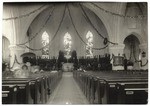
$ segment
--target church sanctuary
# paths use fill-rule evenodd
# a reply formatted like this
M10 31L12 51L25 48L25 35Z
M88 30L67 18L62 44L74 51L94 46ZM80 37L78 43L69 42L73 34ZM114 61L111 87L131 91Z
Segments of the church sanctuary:
M98 2L3 2L2 25L2 87L1 94L2 104L33 104L66 105L100 104L148 104L148 2Z

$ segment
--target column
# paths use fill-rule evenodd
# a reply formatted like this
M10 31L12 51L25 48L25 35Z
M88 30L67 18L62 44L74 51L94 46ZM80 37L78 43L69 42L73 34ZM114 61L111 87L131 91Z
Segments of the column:
M16 57L19 63L22 63L21 53L22 55L25 51L25 47L23 46L11 45L9 46L10 50L10 66L11 68L13 64L15 59L15 54L16 56Z
M113 45L109 47L109 51L111 55L112 53L114 56L118 56L120 53L120 56L123 56L124 53L124 49L125 45L123 44L119 44L117 45ZM112 69L115 70L124 70L124 66L114 66L113 63L113 58L111 62L112 64Z

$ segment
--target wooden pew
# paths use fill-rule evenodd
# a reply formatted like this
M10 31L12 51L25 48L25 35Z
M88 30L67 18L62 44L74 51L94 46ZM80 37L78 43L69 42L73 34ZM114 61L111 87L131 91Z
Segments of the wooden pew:
M31 82L29 80L25 81L26 80L22 81L24 80L20 81L10 81L6 80L8 81L4 80L6 81L2 81L2 85L11 85L9 84L18 86L18 91L16 96L17 100L17 104L32 104L33 102L32 97L31 99L30 86Z
M34 77L38 77L37 83L38 81L38 86L39 90L38 88L39 92L38 100L40 100L36 103L39 104L43 104L47 102L48 98L48 92L49 88L48 87L50 86L48 82L49 82L49 78L52 77L49 75L51 75L50 71L49 73L45 72L46 73L35 74Z
M43 89L41 93L42 97L41 95L42 101L42 103L46 103L47 101L50 97L50 95L54 90L58 83L62 77L62 72L60 71L58 72L53 73L49 72L45 72L40 74L42 79L43 80L41 80L43 85L41 85L42 89Z
M33 98L33 103L36 104L41 103L40 96L40 90L41 82L40 78L36 77L38 78L31 77L33 78L15 78L3 79L3 81L8 82L9 81L10 82L11 80L14 85L16 81L30 81L30 90L29 88L31 95L32 100Z
M123 88L123 85L126 85L127 90L128 88L133 89L140 89L139 86L139 85L145 87L144 89L146 89L148 84L146 83L148 82L138 81L137 80L135 81L131 80L130 82L128 78L128 81L126 78L125 80L123 79L115 81L114 80L110 81L107 81L107 82L103 84L104 94L101 98L102 98L102 103L105 104L117 104L117 103L121 104L123 103L123 104L127 102L122 102L123 101L123 97L121 101L118 99L121 99L119 95L122 95L122 97L124 93L122 92L125 92L125 89L120 89ZM129 83L131 84L126 84ZM140 98L143 99L145 98ZM134 92L133 90L132 92ZM118 84L119 83L121 84ZM102 90L102 87L101 88Z
M20 78L6 79L2 81L9 82L11 81L13 84L17 84L14 82L19 81L30 81L30 89L29 89L31 94L31 98L32 98L34 102L32 103L37 104L44 103L43 99L44 101L43 95L44 97L44 88L43 84L44 86L43 79L42 78L44 77L38 77L34 78L35 76L31 78L30 77L28 78Z
M148 88L147 84L148 85L147 81L148 82L147 78L143 78L133 77L132 78L127 76L125 77L120 77L114 78L116 77L112 78L106 78L105 81L101 86L105 87L103 88L106 90L102 92L106 92L105 93L103 98L101 97L103 100L102 103L107 104L112 104L123 103L123 104L128 102L120 102L124 100L122 99L121 101L117 100L121 98L117 97L119 96L120 92L122 92L124 91L119 89L123 87L120 87L122 84L125 84L127 89L128 87L133 89L137 89L142 88L138 86L143 86L145 90L146 89ZM119 87L118 85L120 83L121 83ZM146 98L142 98L140 99L144 99ZM129 83L131 84L126 84Z
M16 97L18 89L19 88L15 85L2 85L2 104L12 104L10 103L15 104L17 103Z
M122 82L118 83L119 92L118 95L118 99L117 103L128 104L147 104L148 94L148 82Z
M11 102L6 102L6 99L3 97L3 103L18 104L42 104L46 103L50 96L50 95L54 90L60 80L62 76L62 72L60 72L62 71L53 73L49 72L37 73L38 74L31 75L27 78L14 78L4 79L2 80L3 90L3 96L4 96L8 95L8 99L10 97L11 97ZM16 94L16 95L13 96L9 96L10 95L14 94L14 92L12 92L11 89L6 89L6 87L4 89L4 86L9 86L9 85L13 85L14 87L18 87ZM12 97L14 97L15 100L14 101ZM10 94L10 90L11 92ZM16 96L16 100L15 98Z
M85 90L85 94L89 101L93 104L93 103L104 104L111 104L116 103L114 104L122 103L120 104L129 103L142 103L146 104L147 96L147 90L148 86L147 81L148 83L148 77L147 73L141 73L133 72L135 73L128 72L130 73L122 72L102 72L98 73L88 72L87 73L81 72L73 72L74 76L76 80L81 80L82 82L80 86L82 86L81 88ZM131 102L128 102L127 95L126 96L124 92L126 92L127 89L130 90L136 89L136 95L143 95L141 94L145 95L141 97L144 97L140 99L138 97L139 102L134 102L136 99ZM141 89L140 86L141 86L145 87ZM84 76L82 78L78 77L80 76ZM122 73L123 75L124 76L120 77ZM86 81L86 75L88 77ZM119 97L122 96L122 98ZM125 86L122 85L127 85ZM84 77L85 79L83 79ZM134 90L133 92L135 92ZM124 97L123 95L124 93ZM128 84L129 83L131 84Z

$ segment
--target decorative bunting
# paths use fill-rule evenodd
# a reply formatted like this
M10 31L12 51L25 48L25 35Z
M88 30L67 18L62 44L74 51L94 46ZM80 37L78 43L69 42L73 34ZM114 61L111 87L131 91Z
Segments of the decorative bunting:
M52 43L56 36L61 26L64 19L65 14L66 10L66 4L65 7L62 18L61 17L61 21L56 32L50 42L51 43ZM40 51L44 48L52 44L48 44L44 46L41 48L37 49L29 48L31 47L24 45L29 49L35 51Z
M20 64L22 64L18 62L17 57L18 56L14 55L15 57L12 67L9 68L12 69L14 67L15 63Z
M87 45L85 41L84 41L79 33L76 28L72 18L70 10L68 5L67 4L68 13L69 11L69 16L71 20L71 22L78 36L82 42L86 45ZM91 49L97 50L101 50L106 48L107 47L109 46L107 44L105 47L99 48L93 48Z
M51 43L52 43L58 32L63 21L65 14L66 10L66 6L67 7L71 21L74 28L78 36L82 42L86 45L87 45L85 41L84 41L79 33L76 28L72 18L70 10L68 5L65 5L65 7L63 15L60 23L57 30L52 39L50 42ZM48 45L41 47L43 48L35 49L31 48L28 46L24 44L26 44L34 39L42 30L46 25L50 18L53 13L54 9L55 6L54 5L52 10L53 11L51 11L49 16L45 23L40 29L36 34L35 32L35 35L29 40L23 43L19 44L17 44L18 46L23 45L24 45L29 49L35 51L41 51L41 50L51 44L46 44ZM118 43L114 43L110 41L106 38L101 35L92 23L86 13L81 5L79 4L80 5L82 10L84 14L85 17L86 15L86 18L91 25L96 31L104 40L104 45L105 45L107 46L100 48L93 48L91 49L97 50L101 50L106 48L107 47L109 46L107 45L105 44L109 43L108 42L115 45L116 44Z
M89 21L89 23L94 29L98 34L98 35L104 39L106 38L101 34L99 32L95 26L93 24L88 16L86 12L82 6L83 5L79 4L83 13L83 15L87 21L88 23ZM114 45L118 45L118 43L110 42L112 41L107 40L108 42Z
M50 7L52 8L53 7L52 11L50 11L50 13L47 19L44 24L37 33L34 34L36 35L30 35L33 36L32 38L27 41L23 43L17 44L15 45L24 45L28 43L34 39L35 37L36 39L36 37L42 30L47 24L47 23L50 19L50 18L54 11L55 6Z
M6 21L10 20L14 20L22 18L27 17L35 13L40 10L44 7L46 6L44 5L42 5L42 6L35 10L26 14L18 16L8 18L4 18L2 19Z
M92 5L98 8L102 11L109 14L121 17L126 18L137 18L142 19L146 17L147 16L142 15L136 16L130 16L116 13L114 13L110 11L106 10L105 9L100 7L94 3L91 3Z

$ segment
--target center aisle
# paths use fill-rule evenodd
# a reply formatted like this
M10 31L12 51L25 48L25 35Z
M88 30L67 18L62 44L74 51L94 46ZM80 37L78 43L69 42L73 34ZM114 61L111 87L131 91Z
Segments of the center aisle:
M60 82L53 93L52 94L49 101L48 100L48 104L89 104L89 103L85 96L84 95L76 82L73 77L73 73L71 72L64 72L62 78Z

